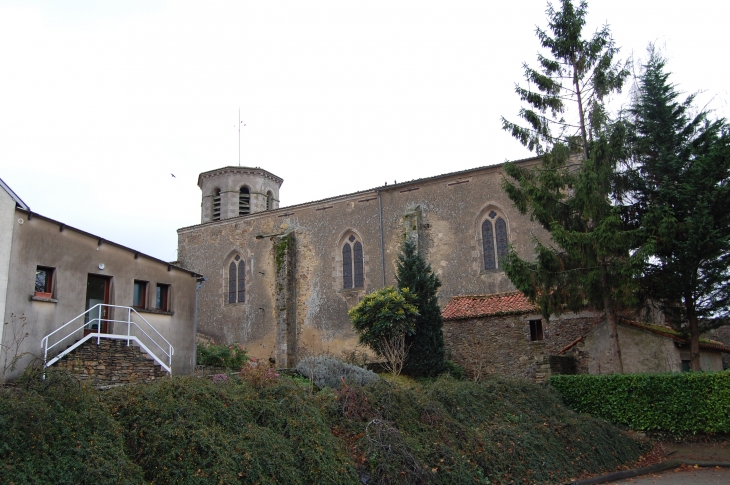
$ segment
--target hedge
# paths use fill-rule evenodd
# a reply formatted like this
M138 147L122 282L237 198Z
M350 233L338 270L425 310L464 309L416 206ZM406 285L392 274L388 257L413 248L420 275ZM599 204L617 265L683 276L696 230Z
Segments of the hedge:
M561 394L566 405L579 412L605 419L616 424L625 425L634 430L667 432L675 435L703 433L730 433L730 371L713 373L630 374L596 375L558 375L550 378L549 384Z

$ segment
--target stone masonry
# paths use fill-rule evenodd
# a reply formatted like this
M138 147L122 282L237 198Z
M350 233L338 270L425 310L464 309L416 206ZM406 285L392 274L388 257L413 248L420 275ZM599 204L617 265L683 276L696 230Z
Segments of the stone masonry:
M129 383L155 380L168 376L168 373L139 347L133 343L128 346L126 340L101 339L97 346L96 339L90 339L79 347L57 362L54 367L67 371L81 379L91 381L96 385L124 384Z
M543 322L544 339L539 341L530 341L529 320L541 319L540 314L528 313L445 321L443 326L447 356L458 364L464 367L470 377L483 377L494 374L532 379L543 382L551 373L551 367L555 366L549 359L563 348L598 325L601 320L599 315L586 312L585 314L569 314L553 318L547 323Z
M404 237L414 241L443 283L438 296L442 307L455 295L488 294L515 290L500 267L486 264L488 258L494 261L495 234L483 233L483 223L502 218L506 228L506 239L524 259L533 256L533 237L546 238L545 230L515 209L501 187L504 176L502 165L494 165L395 184L291 206L278 207L280 178L260 168L226 167L201 174L202 211L200 224L178 230L178 259L182 266L208 278L198 295L198 335L216 343L242 343L253 357L273 361L277 367L291 367L302 353L330 352L336 355L357 346L357 336L349 319L347 311L370 292L395 284L396 262ZM355 273L354 252L345 263L344 247L358 243L360 284L342 282ZM251 213L244 214L241 192L251 192ZM245 269L232 284L229 269L232 263L240 269L242 260ZM279 236L289 233L294 244L283 252ZM231 288L245 286L245 299L230 298ZM254 200L271 191L273 201L270 208ZM539 162L536 158L516 162L527 169ZM220 221L211 216L214 203L220 206ZM491 247L491 253L484 254L484 247Z

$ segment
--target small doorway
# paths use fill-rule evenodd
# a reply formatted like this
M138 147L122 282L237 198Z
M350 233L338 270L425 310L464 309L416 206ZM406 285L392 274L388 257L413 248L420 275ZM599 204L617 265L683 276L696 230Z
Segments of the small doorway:
M99 275L89 274L87 282L86 301L86 310L94 309L86 314L85 321L84 335L91 333L108 333L109 308L105 306L94 308L97 304L109 304L109 297L110 279Z

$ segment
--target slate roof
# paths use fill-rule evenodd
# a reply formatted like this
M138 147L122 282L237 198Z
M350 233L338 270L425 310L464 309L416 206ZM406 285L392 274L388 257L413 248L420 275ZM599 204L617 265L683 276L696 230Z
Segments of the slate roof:
M457 296L453 297L442 310L442 315L444 320L456 320L492 316L518 314L531 313L535 313L539 311L538 307L530 302L525 295L518 291L512 292L484 295Z

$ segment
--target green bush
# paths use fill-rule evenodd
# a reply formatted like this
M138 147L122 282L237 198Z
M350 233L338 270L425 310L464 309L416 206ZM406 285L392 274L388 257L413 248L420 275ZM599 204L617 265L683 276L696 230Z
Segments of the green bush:
M356 484L365 481L370 484L556 483L584 474L611 470L634 459L646 448L603 420L578 415L564 406L556 392L525 381L493 379L478 383L441 378L404 387L380 379L365 386L349 385L338 391L327 389L315 393L288 378L250 379L234 374L221 374L212 379L177 377L99 391L52 372L46 380L30 379L0 391L0 479L1 483L119 484L137 483L211 485L222 483L297 484Z
M142 471L125 453L122 429L99 405L97 391L79 384L76 380L61 373L48 370L45 379L23 377L23 387L0 389L0 483L77 485L118 484L138 484L143 482Z
M612 470L622 464L636 459L648 446L633 440L605 421L578 415L565 407L556 393L527 381L492 379L479 383L440 378L411 389L392 385L382 380L359 389L351 387L338 391L339 410L334 418L345 440L352 445L355 462L364 464L371 484L431 483L436 484L490 483L558 483L585 473L596 473Z
M156 484L194 484L198 485L226 483L294 484L317 483L329 484L356 483L357 479L353 468L330 429L317 401L299 386L288 380L280 379L265 386L255 387L233 376L214 382L206 379L186 378L165 379L152 384L113 389L104 394L104 407L123 427L128 454L144 469L145 479Z
M246 350L240 343L234 343L230 345L223 345L202 343L198 343L196 361L198 365L217 367L223 367L237 370L242 368L243 364L249 360Z
M443 320L437 294L442 283L413 241L407 239L403 242L396 264L397 268L396 277L399 289L409 289L415 296L414 304L417 308L418 314L415 323L415 333L409 333L406 339L406 344L411 346L403 370L405 374L417 377L433 377L443 372L444 368L445 350L443 335Z
M453 378L457 380L463 380L466 378L466 374L465 369L461 366L450 360L445 360L443 364L444 372Z
M636 374L590 375L560 375L551 377L549 382L562 396L565 404L577 411L599 417L617 424L626 425L632 429L645 431L656 430L678 435L684 434L730 432L730 371L713 373Z

